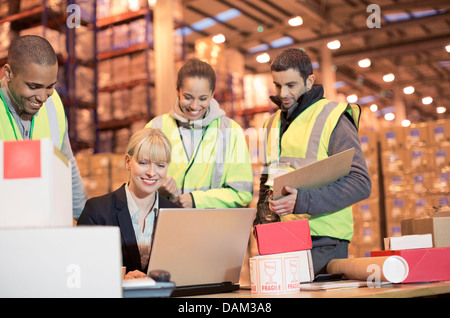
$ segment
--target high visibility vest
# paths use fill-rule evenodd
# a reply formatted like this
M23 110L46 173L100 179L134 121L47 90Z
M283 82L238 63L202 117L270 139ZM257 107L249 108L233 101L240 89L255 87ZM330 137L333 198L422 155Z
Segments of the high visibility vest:
M297 169L308 164L321 160L328 157L328 148L331 135L340 117L346 110L353 118L356 128L358 128L360 115L360 105L334 102L325 99L321 99L303 111L290 125L283 135L280 142L280 110L273 114L264 124L265 142L265 154L266 166L277 160L280 162L289 162L291 170ZM353 221L352 210L351 206L338 211L314 216L306 214L292 214L282 217L281 220L284 221L301 218L309 218L309 222L311 235L318 236L327 236L350 241L353 235Z
M33 116L30 133L31 139L35 140L45 138L50 138L56 147L61 150L62 145L66 128L66 120L63 103L55 89L54 92L47 100L40 109L37 114ZM0 112L0 140L24 140L15 121L7 106L3 93L1 93Z
M251 202L253 189L253 174L248 149L242 129L237 123L226 117L218 118L212 121L209 126L203 129L201 139L198 144L190 159L188 159L175 119L167 113L149 122L146 127L160 128L170 140L172 145L172 156L168 171L168 175L173 177L183 193L193 193L196 208L228 208L246 206ZM211 200L208 196L196 191L205 191L213 189L218 189L230 187L239 192L239 199L228 197L221 197L221 202Z

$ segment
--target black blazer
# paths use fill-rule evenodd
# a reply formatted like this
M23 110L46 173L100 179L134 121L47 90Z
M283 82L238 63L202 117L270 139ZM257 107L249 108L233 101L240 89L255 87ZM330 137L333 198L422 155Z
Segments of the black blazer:
M130 214L127 203L125 188L125 184L118 189L105 195L88 199L77 223L77 226L86 225L96 225L119 226L121 234L122 250L123 266L126 266L126 271L139 270L146 273L148 268L141 268L140 256ZM179 206L159 195L159 208L179 208Z

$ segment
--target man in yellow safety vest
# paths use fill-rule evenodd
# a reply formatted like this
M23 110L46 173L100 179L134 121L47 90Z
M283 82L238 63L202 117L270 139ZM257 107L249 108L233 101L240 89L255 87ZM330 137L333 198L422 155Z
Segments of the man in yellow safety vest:
M43 37L29 35L17 38L12 42L8 51L7 63L4 67L4 76L0 83L0 140L17 140L50 138L58 149L70 160L72 167L72 180L73 216L76 221L81 213L87 197L75 158L74 158L69 139L67 122L62 102L54 87L57 81L58 63L56 55L50 43Z
M285 49L271 64L271 72L277 95L270 98L281 108L269 117L264 125L265 137L265 168L260 179L260 194L258 204L258 218L255 223L266 223L268 215L284 221L300 218L308 218L313 242L312 256L315 273L323 273L328 262L335 258L346 258L348 253L348 245L353 235L353 227L352 204L369 197L371 190L371 182L358 137L358 129L360 113L360 107L355 104L339 103L325 99L322 85L314 84L315 79L310 58L302 49ZM274 201L270 196L270 187L267 183L271 176L271 169L279 169L278 165L285 165L293 170L351 148L356 148L349 175L327 186L313 190L304 190L285 187L286 196Z

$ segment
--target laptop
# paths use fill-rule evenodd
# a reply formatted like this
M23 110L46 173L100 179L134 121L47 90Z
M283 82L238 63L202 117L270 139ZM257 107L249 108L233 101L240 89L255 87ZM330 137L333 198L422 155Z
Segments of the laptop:
M171 296L186 296L210 293L228 292L239 289L239 281L241 270L247 249L253 222L256 212L254 208L212 209L183 209L160 209L150 257L148 273L153 270L164 270L170 272L170 280L175 283L176 287Z

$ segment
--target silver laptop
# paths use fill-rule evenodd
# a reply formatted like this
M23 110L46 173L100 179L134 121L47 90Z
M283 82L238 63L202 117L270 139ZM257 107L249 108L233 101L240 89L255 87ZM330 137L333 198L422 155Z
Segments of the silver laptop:
M238 285L242 266L246 252L256 211L252 208L237 208L233 209L160 209L149 263L149 273L153 270L164 270L170 273L171 279L177 286L173 296L229 291L239 289Z

